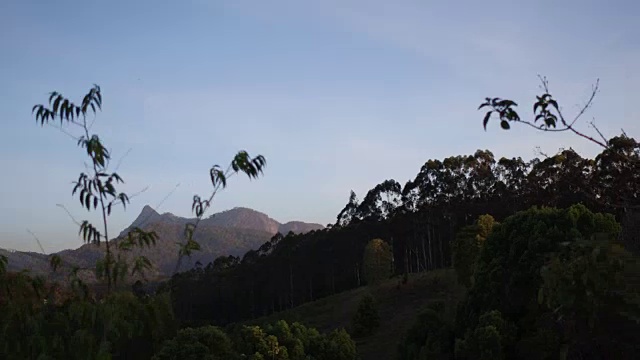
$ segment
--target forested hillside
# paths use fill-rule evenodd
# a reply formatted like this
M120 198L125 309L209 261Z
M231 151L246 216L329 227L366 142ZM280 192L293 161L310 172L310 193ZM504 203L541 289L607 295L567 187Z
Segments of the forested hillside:
M353 192L331 228L300 235L277 235L259 248L240 256L221 257L211 264L178 275L171 281L175 291L176 314L186 321L210 321L217 324L224 324L270 313L363 285L362 256L367 241L381 237L393 248L393 274L420 272L452 266L452 243L461 228L474 222L480 215L491 214L498 222L517 212L537 206L564 208L580 202L594 211L614 213L619 220L624 219L625 209L615 206L622 199L637 199L640 195L640 164L628 164L615 154L638 154L639 145L635 140L622 136L611 140L612 147L602 152L594 159L585 159L571 149L564 150L553 156L526 162L519 158L495 158L489 150L479 150L473 154L426 161L414 179L403 185L391 179L372 188L360 202ZM638 241L637 236L625 237L631 250Z

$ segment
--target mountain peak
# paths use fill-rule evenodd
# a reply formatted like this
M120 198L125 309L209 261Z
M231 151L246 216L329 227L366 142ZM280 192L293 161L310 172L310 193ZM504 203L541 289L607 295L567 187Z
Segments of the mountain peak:
M147 205L145 205L142 210L139 216L146 216L159 215L151 206Z
M297 233L301 233L324 228L321 224L311 224L298 221L293 221L282 224L262 212L246 207L238 206L212 215L202 220L201 226L214 226L228 228L235 228L257 230L274 234L278 232L286 234L290 231ZM155 223L174 224L186 224L190 219L179 217L168 212L160 214L149 205L145 205L135 220L120 235L124 235L130 230L136 227L145 227Z

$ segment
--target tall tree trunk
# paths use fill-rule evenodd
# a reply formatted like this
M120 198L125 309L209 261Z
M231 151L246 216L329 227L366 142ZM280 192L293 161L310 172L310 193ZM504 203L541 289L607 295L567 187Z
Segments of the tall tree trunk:
M409 267L409 263L407 253L407 248L405 243L405 254L403 259L404 263L404 271L408 278L409 271L410 273Z
M395 275L395 251L393 237L390 238L392 255L391 258L391 274L394 275Z
M425 234L423 231L420 237L421 239L422 252L423 262L423 263L427 264L427 257L425 247ZM426 234L428 237L428 227L427 230L427 234Z
M332 294L335 294L335 272L334 265L332 262L331 273L331 282Z
M445 262L445 258L443 248L443 241L441 232L438 232L439 246L441 262L441 266L442 268L447 267L447 263Z
M290 308L293 308L294 300L294 290L293 279L292 266L290 261L289 265L290 275Z

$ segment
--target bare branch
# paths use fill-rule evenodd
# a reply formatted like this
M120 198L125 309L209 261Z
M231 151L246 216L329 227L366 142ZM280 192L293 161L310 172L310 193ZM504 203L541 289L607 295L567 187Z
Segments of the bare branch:
M542 156L548 159L550 156L542 151L540 146L536 146L534 153L539 156Z
M44 255L47 255L39 239L31 230L27 229L25 230L30 233L33 236L41 250Z
M123 160L132 150L132 148L129 148L125 153L119 160L113 172L117 172L119 168L120 167Z
M563 129L553 129L559 131L564 131L569 130L575 134L588 140L604 148L608 148L607 144L606 146L607 141L603 142L597 140L592 137L585 134L575 129L573 126L578 119L582 116L587 109L591 106L599 88L599 79L598 79L592 90L591 96L587 102L573 120L570 124L566 121L559 106L557 109L558 114L562 123L566 127ZM549 94L550 93L548 80L544 77L538 76L542 83L542 87L545 92ZM550 131L550 129L542 129L546 131Z
M66 135L70 137L76 141L77 141L81 138L75 136L69 132L65 130L60 126L55 125L53 122L47 122L47 126L48 125L54 128L55 128Z
M594 98L598 92L599 88L599 79L597 79L595 84L592 89L591 95L587 102L586 103L575 117L573 121L571 122L570 126L573 126L578 119L586 112L586 110L592 106Z
M608 141L603 134L598 128L595 124L595 119L594 119L590 122L590 126L594 128L595 130L599 135L603 141L603 142L607 143Z
M68 209L63 205L61 204L57 204L55 205L63 209L68 215L71 219L76 225L81 226L81 223L75 219Z
M149 186L146 186L146 187L139 191L135 193L134 193L128 197L129 199L129 200L145 192L149 189ZM113 205L118 205L122 203L123 202L119 199L117 199L113 201L110 203Z

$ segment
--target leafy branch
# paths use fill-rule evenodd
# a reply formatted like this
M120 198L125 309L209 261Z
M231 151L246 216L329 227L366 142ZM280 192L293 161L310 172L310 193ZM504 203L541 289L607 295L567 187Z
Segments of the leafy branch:
M518 105L514 101L500 98L485 98L485 102L479 105L478 109L489 108L483 119L483 126L485 130L490 119L497 116L501 127L506 130L510 129L510 123L521 123L540 131L549 132L571 132L605 149L603 153L597 157L596 162L606 158L608 162L621 161L620 166L625 168L630 173L635 173L640 170L640 145L622 130L622 136L607 139L602 132L596 125L593 119L588 125L593 128L597 134L597 138L586 134L576 129L575 125L591 106L599 90L599 79L595 84L588 99L573 118L566 116L557 102L551 94L548 81L545 77L540 76L542 95L536 97L536 101L533 105L533 120L523 120L515 109ZM621 202L611 199L604 204L598 195L583 190L582 192L596 202L616 208L640 208L636 200L628 199L621 193L620 197ZM545 157L549 158L545 153Z
M196 219L195 223L187 223L184 230L185 238L185 243L179 243L179 251L178 258L174 272L177 273L184 257L190 257L194 251L200 250L200 244L194 240L194 235L197 228L204 215L209 208L217 192L222 189L226 188L228 179L239 173L244 173L251 179L256 179L262 174L266 164L266 159L261 155L252 158L246 151L242 150L237 153L225 171L224 172L218 164L211 167L209 173L211 182L213 189L211 194L208 199L204 199L197 195L193 196L192 211L196 214Z
M85 172L81 172L74 184L72 195L76 195L80 203L88 212L100 210L102 217L102 228L100 229L86 220L78 223L65 208L69 215L79 226L79 232L82 236L84 242L99 245L104 240L106 247L105 257L96 266L96 273L99 278L104 275L107 281L107 292L110 293L111 288L122 275L127 266L125 261L119 256L114 256L109 242L107 217L110 216L114 205L122 205L124 210L130 201L130 197L124 192L118 192L116 188L118 184L123 184L124 180L116 171L108 173L107 169L111 158L111 153L103 144L98 135L89 133L98 111L102 109L102 99L101 90L98 85L94 85L82 100L81 104L77 105L56 91L50 93L48 105L35 105L31 111L35 114L36 122L42 126L46 124L51 125L56 121L60 120L60 125L55 127L76 140L79 147L84 150L91 161ZM143 243L151 240L155 244L156 233L145 233L138 229L128 235L144 239ZM64 130L63 125L73 125L82 129L82 134L76 136ZM50 259L52 268L57 269L61 263L59 257ZM146 259L135 262L142 264L139 270L150 267ZM86 117L93 113L93 121L89 124ZM117 250L124 251L129 250L119 246ZM78 273L76 267L73 272Z
M599 80L597 80L586 103L572 119L567 118L563 113L561 108L553 97L550 92L548 80L544 77L539 76L542 86L543 94L536 97L537 101L533 105L534 120L523 120L515 109L518 105L514 101L500 98L486 98L484 103L480 104L478 110L487 107L490 109L485 115L483 122L483 126L485 130L488 123L491 118L496 115L500 121L500 127L506 130L510 129L510 123L522 123L540 131L553 132L560 132L569 131L594 143L604 148L609 148L607 141L592 121L591 125L599 133L602 140L599 140L576 129L575 125L578 121L591 106L599 90Z

